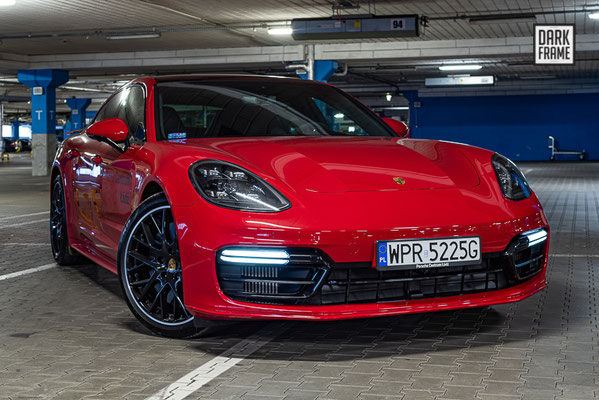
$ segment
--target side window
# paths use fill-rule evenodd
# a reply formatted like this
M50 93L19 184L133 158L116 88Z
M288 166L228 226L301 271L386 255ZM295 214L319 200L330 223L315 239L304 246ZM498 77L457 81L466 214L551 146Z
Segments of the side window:
M135 85L126 90L126 94L121 103L121 106L119 110L118 117L122 119L126 122L129 129L129 134L128 138L130 143L141 144L145 141L145 96L143 88L139 85Z
M119 116L122 100L125 98L127 90L122 90L114 95L102 108L98 113L95 122L110 118L114 118Z

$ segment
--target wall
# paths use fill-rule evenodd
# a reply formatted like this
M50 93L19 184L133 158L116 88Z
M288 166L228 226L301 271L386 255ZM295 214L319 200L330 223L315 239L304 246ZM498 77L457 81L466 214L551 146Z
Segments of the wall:
M462 142L496 151L516 161L549 160L550 153L547 136L554 136L560 149L586 150L586 159L599 160L599 93L589 94L536 95L485 96L469 97L422 97L418 99L421 103L421 108L411 108L412 112L410 122L413 138L428 138Z

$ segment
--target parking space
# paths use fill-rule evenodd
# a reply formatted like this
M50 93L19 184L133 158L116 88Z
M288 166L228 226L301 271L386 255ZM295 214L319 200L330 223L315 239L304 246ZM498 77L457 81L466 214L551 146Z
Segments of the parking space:
M599 273L599 163L524 163L520 165L540 198L551 224L551 251L548 270L548 289L521 302L497 306L394 317L333 322L242 322L212 323L197 339L177 340L154 337L135 320L126 306L116 277L93 264L70 267L52 267L48 227L48 178L31 177L29 158L18 156L7 167L0 165L0 319L0 397L14 399L56 398L65 399L96 398L144 399L156 394L155 398L258 399L522 399L590 399L599 397L599 317L598 303ZM6 275L42 265L50 268L14 278Z

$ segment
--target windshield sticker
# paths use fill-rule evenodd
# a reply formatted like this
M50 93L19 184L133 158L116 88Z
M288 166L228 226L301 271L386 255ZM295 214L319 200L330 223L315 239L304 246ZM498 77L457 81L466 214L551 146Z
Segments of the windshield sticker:
M168 136L168 140L181 139L185 139L187 135L187 133L186 132L182 132L180 133L169 133Z

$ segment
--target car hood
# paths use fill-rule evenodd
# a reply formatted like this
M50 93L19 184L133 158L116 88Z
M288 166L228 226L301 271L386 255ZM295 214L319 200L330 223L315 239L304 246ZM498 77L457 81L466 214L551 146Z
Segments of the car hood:
M471 187L479 185L479 177L473 165L459 149L459 145L451 143L428 140L364 137L278 137L274 138L197 139L187 140L185 146L210 148L228 158L238 159L240 164L267 178L279 179L296 191L303 190L326 193L392 190L416 190Z

